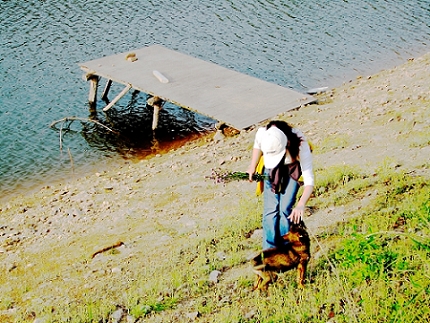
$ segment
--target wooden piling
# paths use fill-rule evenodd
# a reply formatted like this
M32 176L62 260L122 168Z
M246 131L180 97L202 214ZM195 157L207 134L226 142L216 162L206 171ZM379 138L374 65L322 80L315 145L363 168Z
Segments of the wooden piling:
M108 93L112 84L112 80L110 79L109 79L106 84L102 94L101 99L106 102L108 101Z
M161 109L161 107L157 105L155 105L153 106L154 110L153 115L152 130L155 130L158 126L159 112Z
M157 96L152 96L154 97L150 97L147 101L147 104L153 107L154 108L153 115L152 130L154 130L158 127L159 113L163 106L165 102L164 100Z
M87 79L90 83L89 97L88 101L89 101L90 110L94 110L96 109L97 97L97 92L99 80L99 77L96 75L89 75L88 74Z

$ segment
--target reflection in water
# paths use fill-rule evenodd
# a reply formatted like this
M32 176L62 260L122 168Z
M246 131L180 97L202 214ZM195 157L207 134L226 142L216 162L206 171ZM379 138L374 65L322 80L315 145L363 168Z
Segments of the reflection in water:
M97 111L91 111L89 118L98 122L108 127L111 131L93 123L84 123L81 131L82 135L91 147L102 151L118 153L125 158L140 158L167 151L180 146L191 139L197 138L213 130L214 121L204 117L197 119L197 114L185 109L179 108L167 102L160 111L158 125L156 129L152 131L152 124L154 108L146 103L149 96L138 91L133 91L128 102L124 106L118 105L113 108L105 112ZM110 100L105 100L106 104Z

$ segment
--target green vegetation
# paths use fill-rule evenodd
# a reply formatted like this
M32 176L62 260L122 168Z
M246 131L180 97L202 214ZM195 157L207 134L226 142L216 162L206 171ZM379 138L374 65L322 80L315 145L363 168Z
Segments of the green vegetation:
M385 161L375 174L367 174L361 170L344 166L318 170L315 196L311 201L310 209L319 212L342 205L350 212L348 220L317 233L311 232L312 256L307 275L307 283L303 291L297 288L295 271L285 273L270 287L267 295L251 291L254 277L246 259L259 248L260 239L249 239L253 232L260 228L262 201L250 195L236 206L237 213L212 225L191 239L186 233L178 236L174 243L159 257L141 259L141 267L118 278L127 282L109 280L96 292L74 284L82 273L70 278L69 295L74 295L73 302L66 299L54 308L41 302L38 313L27 313L15 322L33 322L35 316L45 318L44 322L108 322L113 312L120 307L138 322L155 321L189 321L188 315L195 313L197 322L393 322L424 322L430 320L430 186L425 178L399 172L389 166L391 161ZM46 281L55 282L60 276L61 267L47 262L45 267L37 272L30 267L13 275L25 275L27 283L0 300L0 313L21 305L15 303L17 299L25 299L26 292L39 284L30 277L46 276ZM210 272L220 271L219 283L209 281ZM110 252L109 257L118 257L118 252ZM120 293L115 285L123 285ZM360 207L346 207L354 204Z
M350 139L347 134L332 134L324 138L324 140L315 147L315 152L320 154L337 149L342 149L349 145L348 144Z
M177 310L192 303L201 321L223 322L327 322L331 319L336 322L424 322L430 318L430 187L425 179L389 170L385 163L376 174L370 176L349 168L337 167L317 171L317 193L312 202L315 206L334 207L341 203L346 204L359 199L371 199L350 221L339 224L318 235L312 234L313 254L307 276L308 281L304 290L297 290L294 271L282 275L277 283L271 286L267 296L251 292L253 276L245 261L250 252L258 250L259 241L249 239L250 234L260 226L261 203L253 204L242 202L238 207L239 213L217 225L198 237L177 244L168 251L164 258L150 259L131 285L120 298L109 295L109 286L103 291L98 292L100 299L88 298L81 294L81 302L53 309L41 308L45 312L46 322L105 322L119 304L133 317L142 321L158 315L177 315L177 321L187 318ZM208 277L213 270L221 271L220 281L216 284L209 282ZM2 311L10 306L12 299L2 299L0 303ZM27 286L20 286L14 293L25 294ZM48 264L46 268L52 273L56 268ZM30 312L22 321L32 321ZM44 273L48 278L54 280L55 274ZM113 306L112 299L123 302ZM220 252L226 255L226 260L219 256ZM377 194L365 195L370 190Z

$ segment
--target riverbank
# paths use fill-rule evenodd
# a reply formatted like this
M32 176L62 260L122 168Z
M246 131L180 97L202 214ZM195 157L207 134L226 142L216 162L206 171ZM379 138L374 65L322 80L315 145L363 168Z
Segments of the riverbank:
M249 163L256 127L232 136L220 134L189 143L173 151L134 163L124 161L122 165L102 169L83 177L45 186L33 194L14 197L1 204L0 258L3 275L0 290L0 318L23 317L32 311L38 313L46 308L55 308L57 304L79 304L83 289L93 299L102 299L127 288L131 278L153 261L151 257L168 257L170 247L187 241L225 224L222 219L238 213L239 203L249 201L248 208L258 208L262 205L254 195L255 183L239 182L216 184L208 178L213 169L232 171L245 171ZM413 174L429 177L430 125L428 114L430 103L430 53L395 68L369 76L363 76L331 91L318 95L318 103L277 116L302 130L315 147L315 167L318 191L318 172L328 167L346 165L376 172L381 164ZM330 210L321 209L305 219L310 231L320 232L337 222L346 220L353 213L341 206ZM91 257L95 252L122 241L119 258Z

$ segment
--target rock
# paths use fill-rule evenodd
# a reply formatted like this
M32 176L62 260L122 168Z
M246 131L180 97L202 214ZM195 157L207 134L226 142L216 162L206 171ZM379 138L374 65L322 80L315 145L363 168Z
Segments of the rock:
M111 314L111 318L113 323L119 323L122 317L124 312L122 308L120 308L118 309Z
M220 260L225 260L227 257L225 253L223 252L218 252L217 254L217 258Z
M135 317L131 315L127 315L126 319L126 323L132 323L136 322L136 318Z
M200 313L197 311L195 312L188 313L187 312L186 317L191 320L195 320L199 317Z
M216 270L215 270L211 272L209 276L209 281L214 283L218 283L218 278L221 273L220 271Z
M254 310L250 310L250 311L244 314L244 318L247 320L251 320L256 314L256 311Z
M259 230L255 230L251 236L250 239L255 240L262 239L263 234L263 230L261 229L257 229Z
M224 141L225 137L225 136L222 131L223 130L218 130L215 134L213 138L214 142L217 143L223 141Z

